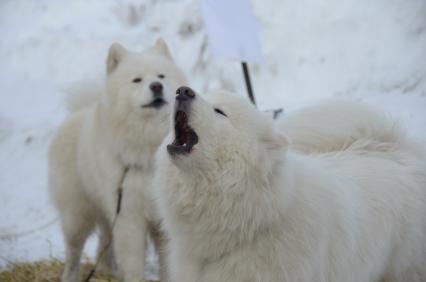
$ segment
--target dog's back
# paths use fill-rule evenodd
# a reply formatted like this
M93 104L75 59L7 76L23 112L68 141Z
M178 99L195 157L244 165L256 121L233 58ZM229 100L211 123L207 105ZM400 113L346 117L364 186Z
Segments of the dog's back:
M388 116L362 103L341 101L332 101L304 109L284 117L279 124L292 141L292 148L320 161L326 172L330 172L344 190L351 194L350 201L355 208L352 212L356 214L357 232L352 234L360 246L358 251L364 252L352 263L362 265L362 257L367 261L381 262L373 268L385 274L385 281L426 281L426 222L424 218L426 211L426 166L424 150L409 140L401 127Z
M375 110L366 104L352 101L332 100L303 109L289 114L277 122L278 127L289 136L293 148L306 153L324 153L344 150L349 147L364 146L374 147L374 144L382 146L398 143L403 141L405 135L398 124L393 122L391 118Z
M102 79L95 79L93 80L88 80L80 81L74 84L66 89L67 95L66 102L69 113L74 113L85 109L96 103L99 99L104 88L102 84Z

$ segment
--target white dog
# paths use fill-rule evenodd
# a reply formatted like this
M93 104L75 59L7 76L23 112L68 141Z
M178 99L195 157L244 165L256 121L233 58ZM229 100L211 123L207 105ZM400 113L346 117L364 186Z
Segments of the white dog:
M110 48L107 60L107 73L105 91L97 98L83 89L71 100L69 106L72 111L55 136L51 144L49 154L49 182L51 197L59 213L66 245L66 259L63 281L78 281L80 256L86 239L93 231L96 226L99 230L99 239L98 256L106 249L100 259L100 268L113 270L115 266L114 255L125 281L139 281L143 280L146 241L149 233L156 234L156 223L150 190L153 174L153 155L169 130L169 118L175 90L185 82L184 75L174 63L164 41L158 40L155 46L141 53L129 52L116 42ZM113 231L113 247L107 248L111 239L110 232L118 200L118 188L125 167L130 167L123 185L123 193L120 213Z
M415 282L426 281L426 168L424 156L411 146L391 122L368 115L372 120L355 133L349 125L347 135L357 137L337 142L345 145L339 150L308 155L289 148L288 139L271 126L271 121L246 102L225 93L214 93L207 102L189 88L181 87L178 91L173 122L174 130L165 140L158 151L155 182L158 187L158 198L166 229L170 234L170 274L174 282L280 282L284 281L365 282ZM324 126L327 131L340 121L329 120L334 124ZM341 138L345 137L341 127L337 127ZM366 109L360 105L361 113ZM339 109L330 106L331 111Z

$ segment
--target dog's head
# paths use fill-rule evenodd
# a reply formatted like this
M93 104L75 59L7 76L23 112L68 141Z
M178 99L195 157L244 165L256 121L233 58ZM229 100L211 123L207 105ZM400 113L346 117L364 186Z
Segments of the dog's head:
M161 116L166 117L170 112L171 106L176 88L185 83L185 78L181 70L175 65L165 42L160 38L154 46L140 53L132 52L125 49L122 45L115 43L110 47L107 59L107 94L104 101L110 111L114 114L122 116L134 116L138 117Z
M252 168L267 165L278 157L281 152L285 151L288 143L287 138L275 130L271 121L262 113L258 111L245 99L223 92L217 92L211 93L204 99L189 87L180 87L177 91L174 113L172 119L172 131L169 137L170 143L167 147L168 154L175 165L184 170L195 170L199 168L203 170L220 174L230 173L235 175L242 175Z

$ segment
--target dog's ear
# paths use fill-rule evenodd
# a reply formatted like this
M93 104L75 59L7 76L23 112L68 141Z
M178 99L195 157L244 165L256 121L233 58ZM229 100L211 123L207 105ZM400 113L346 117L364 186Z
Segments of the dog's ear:
M109 74L113 72L117 67L120 63L123 58L127 53L127 51L121 44L117 43L114 43L110 46L107 59L107 74Z
M156 42L154 48L155 50L166 57L171 60L173 60L170 52L166 42L162 38L158 38Z

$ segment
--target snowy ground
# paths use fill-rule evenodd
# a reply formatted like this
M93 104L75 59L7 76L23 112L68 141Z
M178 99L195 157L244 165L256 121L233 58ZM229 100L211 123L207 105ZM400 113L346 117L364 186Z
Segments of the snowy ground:
M108 0L47 1L3 0L0 4L0 210L0 269L5 267L8 261L25 261L52 257L63 259L64 251L60 231L54 211L50 206L46 190L46 150L53 133L65 114L63 89L74 81L103 74L106 52L112 41L119 41L130 49L139 50L150 45L160 36L164 37L171 47L177 61L187 73L191 85L200 91L221 87L245 93L240 64L228 62L215 63L208 48L197 0L148 0L144 1ZM275 0L271 1L253 0L252 3L261 26L262 47L266 58L265 64L251 67L254 87L260 109L268 109L283 106L289 111L328 97L342 97L367 101L401 118L406 123L410 133L421 142L426 140L426 0L322 0ZM89 257L93 254L94 243L92 239L86 251Z

